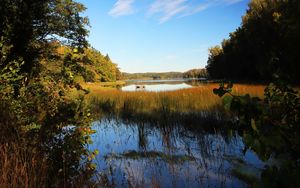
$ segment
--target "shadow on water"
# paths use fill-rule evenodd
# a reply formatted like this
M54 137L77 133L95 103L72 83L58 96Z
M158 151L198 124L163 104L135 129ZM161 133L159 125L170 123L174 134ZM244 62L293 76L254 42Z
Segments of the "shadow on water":
M93 123L93 127L97 132L92 138L94 142L89 147L90 150L98 149L100 153L94 161L97 165L98 174L93 177L103 184L101 185L123 187L206 187L212 186L225 187L243 187L257 183L264 165L251 150L246 150L243 142L237 131L230 129L220 129L220 125L214 126L212 120L210 126L202 126L202 122L196 123L179 123L168 121L150 121L131 119L123 119L112 116L109 118L104 118ZM218 120L214 122L218 125Z

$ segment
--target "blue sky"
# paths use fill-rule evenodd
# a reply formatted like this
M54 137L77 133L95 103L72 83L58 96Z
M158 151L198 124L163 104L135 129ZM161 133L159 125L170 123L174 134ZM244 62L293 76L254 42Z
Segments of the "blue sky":
M204 68L206 64L208 55L208 48L212 46L217 45L240 25L241 21L241 16L245 14L249 0L78 0L88 8L84 15L89 17L91 26L90 31L89 41L92 46L104 54L109 54L113 62L117 63L123 72L154 72L177 71L183 72L193 68Z

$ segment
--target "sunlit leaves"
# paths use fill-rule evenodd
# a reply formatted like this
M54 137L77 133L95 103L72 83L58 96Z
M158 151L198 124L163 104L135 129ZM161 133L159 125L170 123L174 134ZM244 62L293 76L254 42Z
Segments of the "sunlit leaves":
M265 93L265 99L263 100L256 97L252 97L247 94L243 96L233 95L228 88L233 88L220 83L219 89L214 89L214 93L220 97L224 96L223 99L225 109L229 110L238 117L240 127L244 132L243 136L246 146L255 151L260 157L262 159L266 161L272 158L277 163L268 165L271 165L263 173L263 178L266 184L272 183L275 185L283 185L281 186L293 185L297 180L295 175L300 173L299 167L296 166L299 164L300 138L299 139L300 128L300 123L299 119L300 109L300 96L295 90L283 81L279 79L277 75L277 81L266 86ZM289 174L282 178L278 175L282 173L286 170L296 173L294 174ZM275 183L267 176L276 173L275 179L280 181ZM286 177L291 180L287 182L282 182Z
M300 40L300 26L299 21L300 13L299 9L300 5L300 1L294 0L281 0L277 1L271 0L251 0L246 13L243 17L242 24L234 32L230 33L229 38L223 41L221 45L209 49L209 56L206 67L211 78L215 79L271 81L273 73L277 73L287 78L292 82L299 82L300 78L300 64L298 63L300 58L299 48Z

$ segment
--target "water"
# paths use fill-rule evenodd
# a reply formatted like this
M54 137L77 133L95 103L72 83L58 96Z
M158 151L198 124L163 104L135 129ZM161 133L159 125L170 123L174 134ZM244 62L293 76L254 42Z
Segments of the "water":
M149 91L153 92L166 91L170 91L188 88L190 88L196 85L203 84L204 79L173 79L171 80L133 80L127 81L127 84L120 89L123 91Z
M97 165L97 170L102 173L102 179L106 176L106 180L118 187L152 187L156 186L165 187L244 187L248 184L236 177L234 172L246 173L258 178L264 165L251 150L243 151L244 145L240 136L234 131L204 130L196 126L171 125L151 124L144 122L134 123L112 118L94 122L92 127L98 132L92 136L93 144L89 146L90 150L98 149L100 153L94 161Z

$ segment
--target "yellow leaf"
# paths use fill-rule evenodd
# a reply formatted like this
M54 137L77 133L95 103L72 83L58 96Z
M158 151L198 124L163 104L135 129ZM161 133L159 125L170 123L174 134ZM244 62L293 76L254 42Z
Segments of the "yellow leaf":
M255 132L256 130L257 132L257 129L255 121L252 117L251 119L251 126Z

